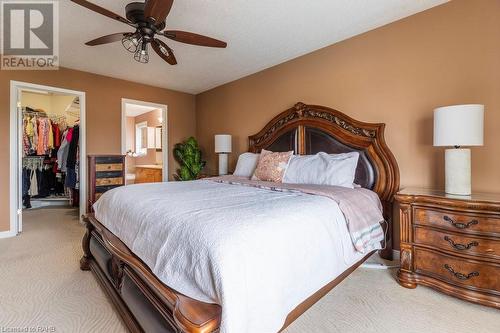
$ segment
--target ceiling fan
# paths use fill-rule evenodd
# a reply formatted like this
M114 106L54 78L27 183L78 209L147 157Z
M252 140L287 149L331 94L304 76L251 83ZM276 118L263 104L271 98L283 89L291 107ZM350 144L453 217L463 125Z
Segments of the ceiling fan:
M149 55L148 46L150 45L157 54L164 60L172 66L178 63L171 48L164 42L156 37L163 36L178 42L201 46L224 48L228 45L225 42L201 35L189 32L174 30L164 30L166 26L165 20L171 9L174 0L147 0L144 2L133 2L128 4L125 8L126 14L125 18L104 8L85 0L70 0L73 2L93 11L136 28L134 32L129 32L117 33L104 36L85 43L88 47L121 41L124 47L130 52L134 53L134 59L141 63L149 63Z

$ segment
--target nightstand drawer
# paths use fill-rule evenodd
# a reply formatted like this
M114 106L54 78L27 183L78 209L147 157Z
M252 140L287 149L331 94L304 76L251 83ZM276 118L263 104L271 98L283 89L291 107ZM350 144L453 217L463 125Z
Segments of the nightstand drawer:
M429 229L421 227L416 227L415 230L414 241L416 245L425 245L464 254L500 257L500 240L494 240L476 237L462 234L462 235Z
M426 208L415 208L414 213L414 223L420 225L426 225L459 232L470 233L495 233L500 234L500 219L491 217L481 216L477 216L473 214L463 213L455 213L450 211Z
M425 275L439 279L451 284L458 285L470 289L479 290L496 293L500 293L500 265L496 264L492 264L476 260L460 258L417 247L415 247L415 258L414 264L416 273Z
M95 182L96 184L96 186L100 186L117 185L123 185L123 178L119 177L115 178L97 178Z
M116 156L98 156L94 157L95 163L96 164L123 164L124 160L123 156L118 155Z
M116 164L96 164L95 168L96 172L107 171L122 171L123 169L123 164L119 163L114 163Z
M123 177L123 172L119 171L101 171L95 173L95 176L97 179L102 178L118 178Z

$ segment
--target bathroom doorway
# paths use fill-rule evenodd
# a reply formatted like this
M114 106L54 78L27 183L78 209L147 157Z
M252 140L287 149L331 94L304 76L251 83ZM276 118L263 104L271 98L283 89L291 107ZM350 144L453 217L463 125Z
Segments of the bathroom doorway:
M122 99L122 154L126 155L126 185L145 183L168 181L168 139L167 106L159 104L127 99Z

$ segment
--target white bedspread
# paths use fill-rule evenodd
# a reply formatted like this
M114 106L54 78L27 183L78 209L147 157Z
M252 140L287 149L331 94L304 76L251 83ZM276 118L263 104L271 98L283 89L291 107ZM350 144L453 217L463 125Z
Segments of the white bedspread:
M183 294L201 301L220 304L222 308L221 333L257 333L277 332L282 326L288 313L308 297L339 275L364 255L355 251L348 233L345 220L337 204L332 200L325 197L300 193L279 192L251 187L218 183L205 180L200 181L145 184L122 187L106 192L94 205L97 219L124 242L133 252L145 262L162 282Z

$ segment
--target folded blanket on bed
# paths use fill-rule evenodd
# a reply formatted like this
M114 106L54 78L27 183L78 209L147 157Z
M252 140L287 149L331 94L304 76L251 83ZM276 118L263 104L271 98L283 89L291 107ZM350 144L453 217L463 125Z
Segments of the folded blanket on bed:
M323 196L331 199L337 203L346 220L349 233L356 251L364 253L374 248L374 244L384 240L384 233L380 224L384 221L382 213L383 209L378 196L375 192L362 188L356 188L354 189L337 186L275 183L255 180L248 180L242 177L230 176L221 176L207 179L207 180L221 183L250 186L260 188L276 191L296 191L309 194Z

